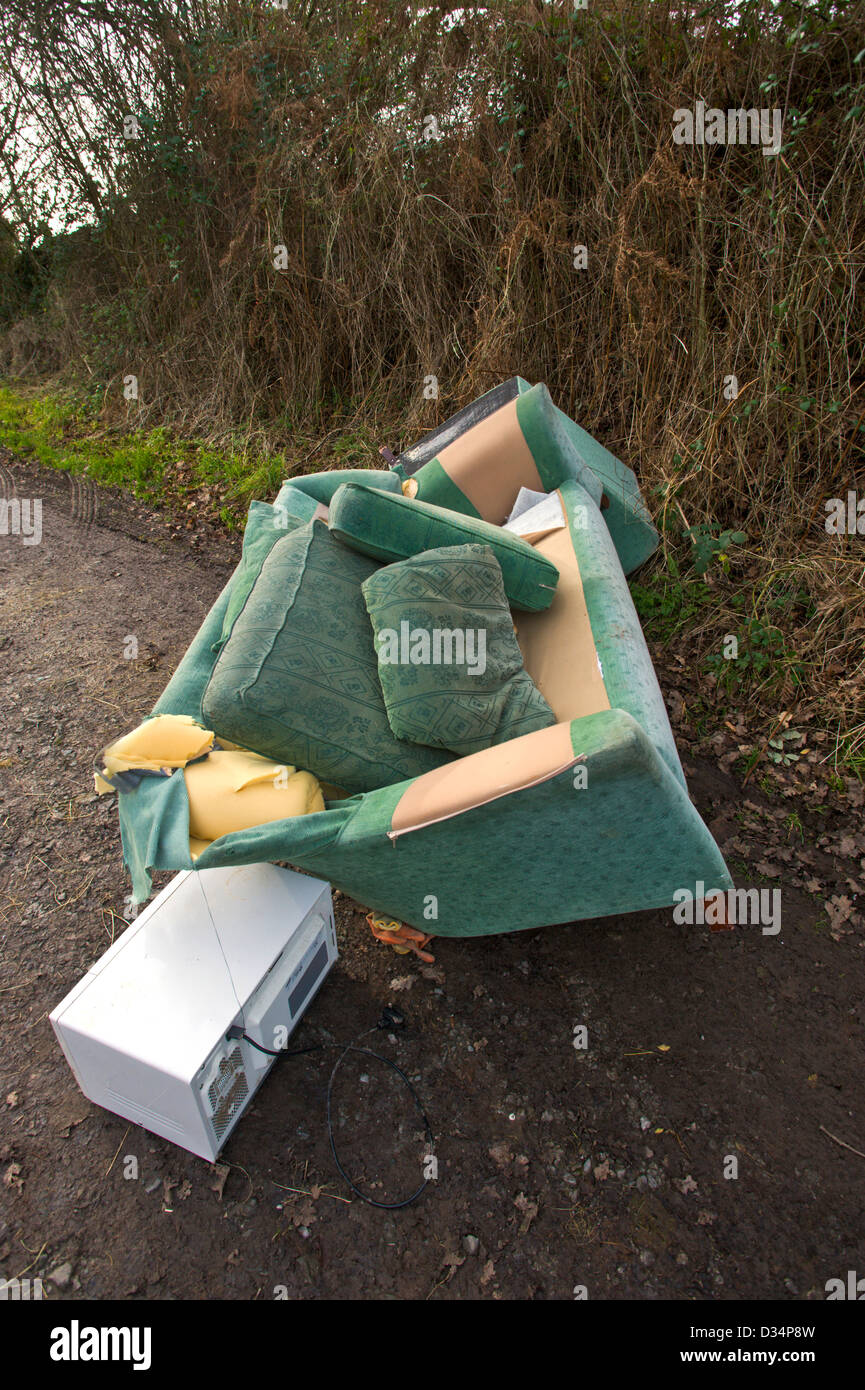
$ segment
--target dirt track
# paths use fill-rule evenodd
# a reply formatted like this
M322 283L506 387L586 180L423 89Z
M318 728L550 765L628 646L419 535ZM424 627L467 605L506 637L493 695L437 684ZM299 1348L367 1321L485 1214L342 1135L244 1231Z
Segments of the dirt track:
M806 883L855 902L865 869L862 812L800 807L804 839L776 833L796 801L777 806L680 742L694 800L733 862L750 866L743 882L783 888L783 930L776 936L676 926L661 912L473 941L439 943L433 968L372 942L356 904L337 899L341 959L301 1028L295 1044L351 1039L376 1023L383 1005L393 1001L409 1015L405 1034L372 1042L417 1079L438 1140L439 1178L416 1205L392 1215L353 1201L333 1168L324 1127L325 1054L280 1062L229 1142L220 1171L86 1102L77 1091L46 1014L123 928L125 880L113 800L92 795L90 771L96 751L147 713L235 562L240 541L158 516L119 496L93 493L7 458L0 471L19 496L43 498L43 541L26 547L19 535L0 538L0 1019L0 1276L44 1277L54 1298L272 1298L278 1285L294 1298L568 1298L583 1284L591 1298L820 1298L828 1280L862 1266L864 1159L835 1140L865 1151L861 1077L865 1016L861 917L830 921ZM386 1200L402 1196L418 1182L418 1125L410 1103L382 1067L345 1065L338 1091L343 1162ZM576 1024L588 1027L588 1050L571 1046ZM138 658L123 657L128 636L137 637Z

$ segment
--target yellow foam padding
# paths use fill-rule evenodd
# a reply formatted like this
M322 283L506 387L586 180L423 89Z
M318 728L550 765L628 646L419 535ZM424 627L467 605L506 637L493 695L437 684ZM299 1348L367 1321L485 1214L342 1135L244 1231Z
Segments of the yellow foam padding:
M204 760L185 767L184 774L189 801L189 832L191 841L211 841L230 833L266 823L325 810L321 788L313 774L271 761L259 755L241 750L215 750Z
M163 768L178 768L207 751L211 746L214 736L213 732L205 729L190 716L164 714L146 721L107 748L103 756L104 768L110 772L142 769L157 771Z

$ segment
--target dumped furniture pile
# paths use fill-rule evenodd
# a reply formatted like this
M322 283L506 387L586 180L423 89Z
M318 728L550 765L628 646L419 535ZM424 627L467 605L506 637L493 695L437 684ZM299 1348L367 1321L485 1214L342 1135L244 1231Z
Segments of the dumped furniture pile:
M136 902L149 896L151 871L286 862L329 881L375 914L442 937L497 933L669 905L683 888L701 897L732 886L721 854L690 800L664 703L625 579L659 543L633 473L554 406L545 387L515 378L483 397L383 469L330 471L287 481L272 504L251 504L240 564L209 613L147 722L101 755L96 785L117 791L121 831Z

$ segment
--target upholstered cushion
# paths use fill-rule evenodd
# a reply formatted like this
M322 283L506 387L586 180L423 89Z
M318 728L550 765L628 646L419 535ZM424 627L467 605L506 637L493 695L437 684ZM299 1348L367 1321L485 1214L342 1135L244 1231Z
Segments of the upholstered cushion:
M218 646L226 640L260 572L264 560L277 540L306 522L328 504L334 491L346 480L361 482L369 489L400 493L398 478L393 473L382 470L334 470L326 473L304 476L284 482L273 505L257 501L251 503L244 533L242 557L225 614Z
M217 647L227 640L237 616L242 609L266 558L275 543L289 532L309 521L320 506L314 499L290 485L284 485L274 506L257 500L251 503L244 532L242 555L226 610Z
M325 505L329 505L336 488L347 482L361 483L371 488L388 492L400 493L400 479L394 472L384 469L333 469L322 473L299 476L290 480L283 487L292 487ZM275 500L278 506L282 495L282 491Z
M524 669L504 591L500 566L490 546L470 544L435 549L375 571L363 584L363 594L375 634L379 674L391 729L400 738L468 754L554 724L556 717Z
M528 611L543 611L551 605L559 573L553 563L539 554L522 538L497 526L430 504L348 483L342 486L334 495L329 514L329 525L334 534L347 545L379 560L394 561L405 559L424 551L473 543L488 545L500 564L506 598L515 608Z
M269 553L213 669L202 703L217 735L276 760L309 770L322 780L351 792L366 791L413 777L447 760L446 753L401 742L391 732L378 679L376 652L360 585L379 568L375 562L341 545L321 520L313 520L278 540Z

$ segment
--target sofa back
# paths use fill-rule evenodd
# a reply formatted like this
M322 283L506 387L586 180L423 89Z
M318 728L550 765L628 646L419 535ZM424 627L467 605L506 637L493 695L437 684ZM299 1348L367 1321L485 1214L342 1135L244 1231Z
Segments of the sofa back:
M509 515L521 487L537 492L550 492L567 480L579 481L599 505L602 497L602 486L570 441L545 385L538 385L500 407L448 443L402 485L406 495L501 525Z

